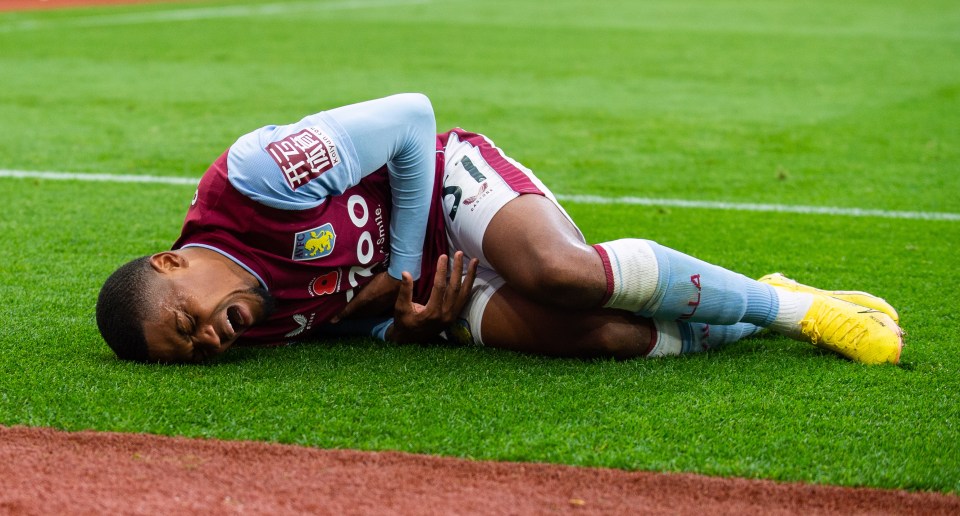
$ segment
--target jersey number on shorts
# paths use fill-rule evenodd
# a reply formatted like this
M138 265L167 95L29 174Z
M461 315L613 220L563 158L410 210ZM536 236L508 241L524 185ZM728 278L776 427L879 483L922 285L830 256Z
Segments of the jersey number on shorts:
M451 221L455 219L460 203L462 195L462 189L458 186L446 186L443 191L444 198L448 195L454 195L454 202L449 215ZM468 157L464 156L460 161L460 163L477 183L483 182L486 178L473 163Z
M444 188L443 192L444 198L448 195L454 195L454 202L451 210L449 214L450 220L454 220L457 213L462 195L462 189L458 186L452 185L454 186L448 186Z

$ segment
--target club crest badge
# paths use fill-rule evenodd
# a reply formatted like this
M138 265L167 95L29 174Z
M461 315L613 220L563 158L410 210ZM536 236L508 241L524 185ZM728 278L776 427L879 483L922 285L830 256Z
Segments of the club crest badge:
M313 260L325 257L332 253L336 242L336 234L331 223L328 223L312 229L300 232L295 235L292 259L298 261L306 261Z

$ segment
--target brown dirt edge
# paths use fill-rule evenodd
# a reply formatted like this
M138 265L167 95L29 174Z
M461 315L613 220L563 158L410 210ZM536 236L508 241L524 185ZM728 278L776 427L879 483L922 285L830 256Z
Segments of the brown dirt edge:
M50 429L0 426L0 514L237 514L534 514L557 513L608 514L960 514L960 497L936 493L914 493L898 490L861 489L681 474L663 474L543 464L488 462L390 452L367 452L316 449L289 445L85 431L67 432Z

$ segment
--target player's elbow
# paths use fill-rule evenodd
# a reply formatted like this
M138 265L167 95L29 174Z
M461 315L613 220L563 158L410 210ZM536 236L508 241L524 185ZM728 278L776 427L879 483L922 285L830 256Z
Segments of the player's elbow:
M404 105L406 112L404 118L412 125L421 128L426 132L432 136L435 132L436 122L435 115L431 101L427 96L421 93L403 93L396 96L400 102Z
M397 94L405 103L420 110L429 112L432 116L433 112L432 104L429 98L425 94L416 92L412 92L408 93L403 93Z

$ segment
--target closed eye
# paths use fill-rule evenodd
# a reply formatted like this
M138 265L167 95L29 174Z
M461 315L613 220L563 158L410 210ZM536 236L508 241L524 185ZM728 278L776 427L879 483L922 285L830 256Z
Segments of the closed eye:
M175 322L177 335L181 338L180 344L182 352L188 353L194 361L197 361L196 350L192 337L194 327L195 327L193 318L180 311L176 311Z
M195 326L195 322L193 318L180 310L177 314L176 320L177 330L181 335L188 337L193 334Z

